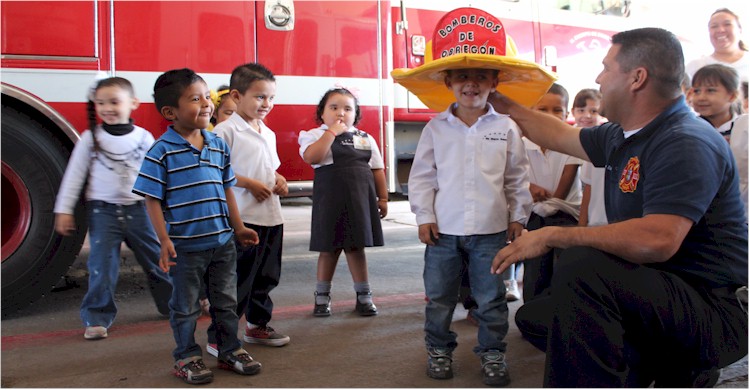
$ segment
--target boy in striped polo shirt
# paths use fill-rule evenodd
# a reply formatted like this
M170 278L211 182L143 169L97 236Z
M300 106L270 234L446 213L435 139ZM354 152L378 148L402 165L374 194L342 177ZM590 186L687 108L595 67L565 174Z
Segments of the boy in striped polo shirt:
M244 226L240 218L233 191L226 191L237 182L230 164L230 152L225 142L206 130L214 108L210 96L210 90L202 78L189 68L167 71L157 79L154 88L154 99L157 110L172 123L148 151L133 189L134 193L145 196L148 213L161 244L160 267L171 275L174 285L170 305L170 321L177 347L173 350L175 374L189 384L207 383L213 381L213 373L203 364L201 347L195 342L194 332L200 311L198 302L202 279L205 283L211 304L211 314L216 324L219 366L246 375L256 374L262 367L243 348L237 337L238 318L236 314L236 252L233 236L244 246L257 244L258 237L255 231Z

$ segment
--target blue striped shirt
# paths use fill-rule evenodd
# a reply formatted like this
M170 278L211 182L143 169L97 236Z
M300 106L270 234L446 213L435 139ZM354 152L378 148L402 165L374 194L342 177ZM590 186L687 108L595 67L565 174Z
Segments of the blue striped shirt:
M204 140L204 147L199 151L172 128L171 124L165 133L155 142L147 153L132 191L137 194L152 197L160 200L167 225L167 230L176 250L188 252L200 251L218 247L232 238L233 231L229 223L229 213L224 190L231 187L237 182L230 164L230 151L225 142L206 130L201 130Z

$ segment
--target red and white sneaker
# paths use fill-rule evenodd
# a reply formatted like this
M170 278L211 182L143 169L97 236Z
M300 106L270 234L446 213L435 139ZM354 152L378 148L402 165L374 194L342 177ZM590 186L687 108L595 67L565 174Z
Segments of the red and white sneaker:
M245 334L243 338L246 343L258 344L277 347L284 346L290 342L290 338L289 336L277 333L271 326L256 326L254 327L245 329Z

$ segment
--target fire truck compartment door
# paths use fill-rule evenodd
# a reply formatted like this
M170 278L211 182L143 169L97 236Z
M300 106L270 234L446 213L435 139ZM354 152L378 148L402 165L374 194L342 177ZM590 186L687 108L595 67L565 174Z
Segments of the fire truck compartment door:
M272 0L266 2L264 15L265 25L267 29L277 31L289 31L294 29L294 4L293 0Z

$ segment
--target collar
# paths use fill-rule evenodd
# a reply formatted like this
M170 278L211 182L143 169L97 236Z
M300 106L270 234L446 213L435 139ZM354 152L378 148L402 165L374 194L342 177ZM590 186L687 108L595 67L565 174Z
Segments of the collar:
M244 120L236 111L227 119L238 131L251 131L255 133L259 133L253 129L249 123ZM265 130L265 125L262 120L258 121L261 133Z
M438 119L445 120L451 123L456 123L456 121L463 123L458 117L453 114L453 110L458 104L454 102L444 111L440 113L435 117ZM492 106L488 102L485 107L488 111L479 117L477 123L483 118L491 116L502 116L497 112L496 112Z
M110 125L102 122L102 129L109 134L115 136L119 136L128 134L134 130L134 123L131 118L127 124L120 124Z
M685 96L683 95L677 99L661 113L637 132L627 139L629 139L652 134L663 126L666 122L672 120L675 116L690 115L694 117L685 100Z
M166 132L161 136L161 139L167 142L178 145L188 145L193 146L177 132L174 130L173 125L169 125ZM210 132L205 129L201 129L201 133L204 139L204 145L210 144L217 136Z

